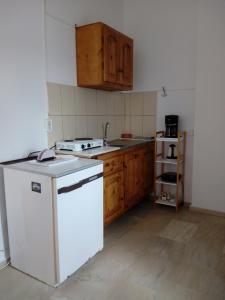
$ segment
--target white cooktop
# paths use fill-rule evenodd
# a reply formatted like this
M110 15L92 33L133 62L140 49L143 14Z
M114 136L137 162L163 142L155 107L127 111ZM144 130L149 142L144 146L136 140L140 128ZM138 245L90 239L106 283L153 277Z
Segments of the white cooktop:
M104 146L102 147L100 147L87 150L81 151L69 151L57 150L56 153L61 154L66 154L73 155L86 158L91 158L95 156L110 152L118 150L120 150L120 147Z

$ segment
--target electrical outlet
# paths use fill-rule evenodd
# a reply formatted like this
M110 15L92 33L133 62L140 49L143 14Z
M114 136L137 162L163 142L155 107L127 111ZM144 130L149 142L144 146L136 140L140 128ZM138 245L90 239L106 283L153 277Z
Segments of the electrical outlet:
M52 119L46 119L46 131L48 132L52 132L53 128L53 124Z

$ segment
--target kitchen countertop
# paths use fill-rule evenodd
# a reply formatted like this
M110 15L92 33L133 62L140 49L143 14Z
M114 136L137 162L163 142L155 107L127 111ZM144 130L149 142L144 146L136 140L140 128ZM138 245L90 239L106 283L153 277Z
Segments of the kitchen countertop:
M99 155L108 153L119 150L126 150L129 148L147 143L152 141L155 139L143 139L139 138L141 139L117 139L107 142L109 143L107 144L112 146L107 146L95 148L87 150L76 152L59 150L61 151L56 151L56 153L61 154L68 154L86 158L93 158Z
M82 158L78 158L75 160L73 160L65 162L65 163L49 167L39 165L31 163L31 161L27 162L24 162L3 166L5 168L15 169L17 170L29 172L43 175L54 178L62 177L63 176L83 170L97 165L103 164L104 163L100 160L88 159Z

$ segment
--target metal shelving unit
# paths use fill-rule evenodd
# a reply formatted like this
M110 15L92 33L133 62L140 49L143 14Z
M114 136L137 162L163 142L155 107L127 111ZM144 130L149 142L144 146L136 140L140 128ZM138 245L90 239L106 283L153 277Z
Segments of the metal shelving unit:
M178 211L179 207L184 201L184 183L185 161L186 134L186 132L179 132L177 138L171 138L165 137L165 132L163 131L156 132L155 145L155 163L154 186L154 203L157 204L171 206L176 208L176 211ZM176 182L169 182L161 180L160 175L162 175L167 167L172 169L176 174ZM167 149L169 143L176 144L177 152L177 159L167 159L165 153L166 147ZM166 187L174 189L174 198L168 200L164 200L160 199L160 194L164 192Z

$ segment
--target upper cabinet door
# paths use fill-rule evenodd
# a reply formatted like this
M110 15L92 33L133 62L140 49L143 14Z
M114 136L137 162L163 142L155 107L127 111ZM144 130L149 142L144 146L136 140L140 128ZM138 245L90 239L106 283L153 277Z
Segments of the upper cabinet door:
M104 81L112 83L117 83L118 81L118 73L119 63L120 47L118 34L116 32L105 26L103 31L104 49L104 74L103 72L104 77Z
M101 22L76 27L76 55L77 77L77 85L81 87L93 88L114 91L131 90L133 82L133 40L116 30Z
M120 40L120 66L119 71L120 77L120 83L126 86L132 86L133 84L133 40L129 38L122 36Z

